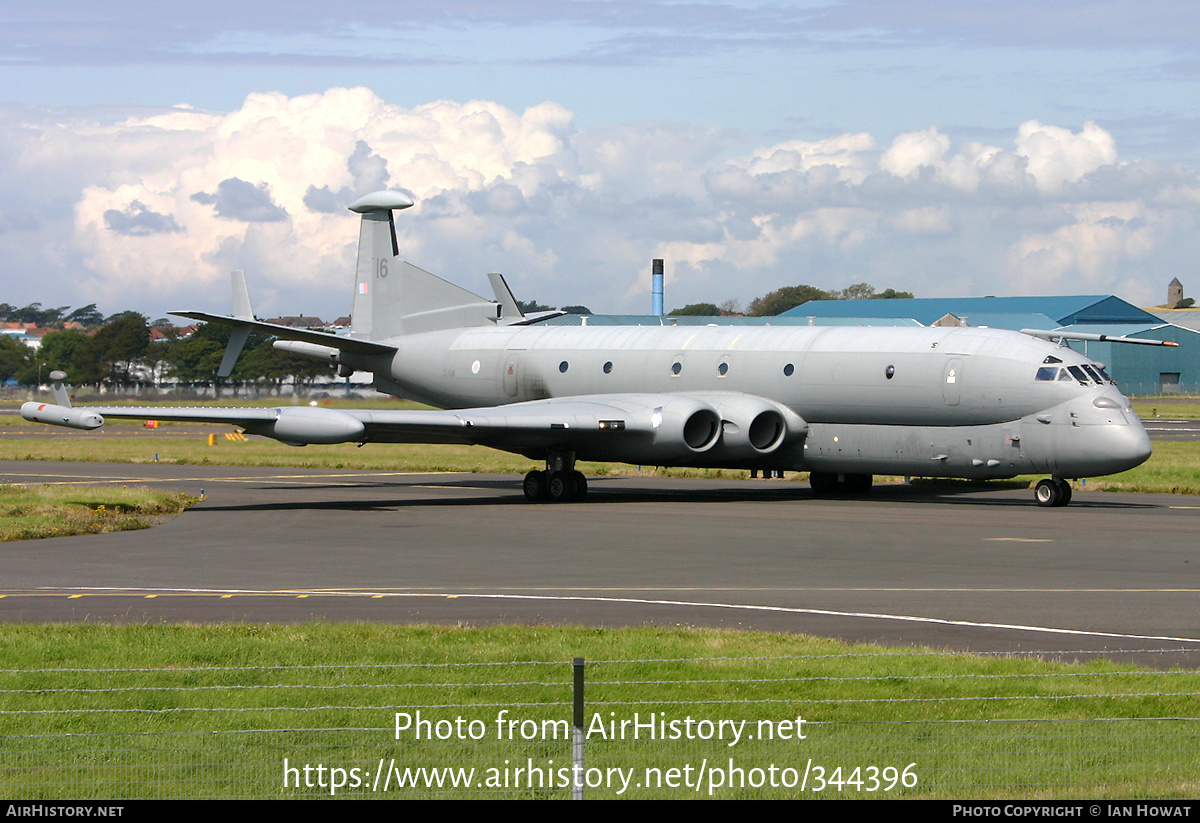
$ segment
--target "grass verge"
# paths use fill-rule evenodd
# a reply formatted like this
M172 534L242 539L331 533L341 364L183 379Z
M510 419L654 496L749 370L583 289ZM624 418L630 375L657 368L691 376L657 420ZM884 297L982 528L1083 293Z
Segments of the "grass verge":
M193 503L195 499L183 494L155 491L142 487L38 486L0 485L0 542L16 540L134 530L146 528L183 511Z
M795 635L658 628L604 630L573 627L451 627L317 624L290 626L238 625L208 626L0 626L0 773L9 796L25 798L206 797L568 797L556 770L570 763L571 659L586 658L586 765L599 771L591 797L970 797L974 798L1193 797L1200 789L1199 721L1192 719L1200 673L1147 671L1102 660L1083 665L850 645ZM410 786L371 789L377 770L403 769ZM440 771L443 786L429 785L433 769L474 769L468 785L451 786L448 772ZM633 734L629 722L647 723L651 715L680 734ZM720 720L748 723L740 740L710 734ZM807 789L769 783L772 767L782 781L808 773ZM616 769L637 776L623 792L611 781ZM329 782L336 767L346 782L335 792ZM352 786L353 768L372 778Z

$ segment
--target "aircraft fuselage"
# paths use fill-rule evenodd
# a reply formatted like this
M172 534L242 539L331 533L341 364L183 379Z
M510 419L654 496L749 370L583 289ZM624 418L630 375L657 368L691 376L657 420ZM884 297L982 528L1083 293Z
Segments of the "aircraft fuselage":
M375 370L379 389L451 409L492 406L557 398L661 394L719 399L726 394L774 401L794 413L784 437L768 451L707 449L666 460L614 452L608 444L578 449L578 458L673 465L780 468L841 473L875 473L982 478L1046 472L1061 478L1111 474L1141 464L1150 454L1149 438L1127 400L1096 366L1076 351L1011 331L965 328L666 326L612 327L533 327L458 328L389 340L398 349L390 359L346 359L359 368Z

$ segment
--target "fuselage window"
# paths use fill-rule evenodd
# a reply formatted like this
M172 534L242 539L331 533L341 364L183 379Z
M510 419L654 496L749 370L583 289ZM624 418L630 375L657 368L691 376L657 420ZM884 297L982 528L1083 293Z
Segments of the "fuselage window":
M729 368L728 363L719 363L718 370L719 376L724 377L728 374Z
M682 370L682 363L679 361L675 361L671 367L671 371L673 375L679 375Z
M885 370L885 375L886 379L890 380L894 377L895 371L894 365L888 365Z
M613 365L612 361L608 361L604 363L603 370L606 375L607 374L612 373Z
M794 365L790 363L786 364L783 370L784 375L788 377L792 376L794 372Z
M559 369L560 373L564 373L568 370L569 366L568 361L563 360L559 365Z

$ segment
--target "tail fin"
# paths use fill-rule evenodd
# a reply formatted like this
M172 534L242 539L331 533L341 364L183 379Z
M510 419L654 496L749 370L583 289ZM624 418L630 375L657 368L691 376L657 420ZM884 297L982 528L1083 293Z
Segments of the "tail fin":
M382 340L403 335L442 329L485 325L497 322L499 308L496 304L399 259L392 210L411 207L414 203L407 195L392 191L379 191L362 197L349 206L350 210L362 215L352 316L352 334L356 337L371 340Z
M221 363L218 370L218 377L224 378L230 375L248 339L250 328L245 326L235 326L231 331L229 340ZM254 320L246 279L243 271L237 270L231 272L231 280L233 296L233 317L242 320Z

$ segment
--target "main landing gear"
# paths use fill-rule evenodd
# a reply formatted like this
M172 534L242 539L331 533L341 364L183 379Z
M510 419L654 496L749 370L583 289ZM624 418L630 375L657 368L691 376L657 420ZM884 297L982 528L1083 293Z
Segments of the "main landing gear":
M524 478L523 488L526 499L531 502L574 502L582 500L586 495L588 486L585 476L574 468L575 459L573 452L551 452L547 460L547 469L530 471Z
M1035 488L1035 499L1038 505L1044 507L1056 507L1065 506L1070 502L1072 495L1072 488L1066 480L1059 478L1048 478L1038 482Z

